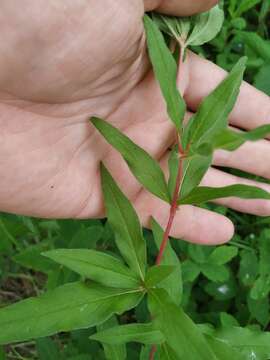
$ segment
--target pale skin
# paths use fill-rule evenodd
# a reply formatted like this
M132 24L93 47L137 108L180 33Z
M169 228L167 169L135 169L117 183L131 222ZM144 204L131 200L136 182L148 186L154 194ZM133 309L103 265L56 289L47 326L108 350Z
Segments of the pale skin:
M142 0L69 0L57 1L25 0L23 8L20 0L2 0L0 7L1 40L0 45L0 211L50 218L91 218L104 216L104 209L100 185L99 164L103 161L137 209L144 225L148 227L151 214L164 226L168 216L168 205L143 190L129 171L119 155L102 139L89 122L89 117L95 115L105 118L123 131L166 167L168 149L174 140L174 130L167 118L163 100L155 80L147 57L142 19L144 11L156 9L162 12L177 15L186 15L205 10L214 5L215 1L166 0L162 1ZM221 215L192 206L183 206L177 213L171 235L193 242L206 244L223 243L230 239L233 233L233 226L230 220ZM195 111L200 102L220 81L226 74L213 64L189 52L187 61L181 72L180 85L190 112ZM232 154L221 150L215 154L214 165L237 168L270 179L270 144L268 140L262 140L257 143L247 143ZM270 122L270 97L243 83L240 97L230 119L230 125L244 129L250 129ZM229 199L218 202L240 211L260 215L270 215L270 201ZM246 183L260 186L269 191L270 186L238 178L213 167L204 178L203 184L209 186L222 186L238 183Z

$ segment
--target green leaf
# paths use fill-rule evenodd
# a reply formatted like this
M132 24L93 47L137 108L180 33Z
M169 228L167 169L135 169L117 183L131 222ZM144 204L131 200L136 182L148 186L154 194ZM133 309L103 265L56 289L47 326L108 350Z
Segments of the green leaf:
M149 293L149 308L154 320L155 325L164 334L166 342L177 355L178 359L207 360L217 360L216 356L214 355L200 331L188 316L184 313L182 309L175 305L169 298L166 292L162 289L152 289Z
M164 338L163 334L151 324L131 324L119 326L114 327L95 334L90 337L90 339L102 342L110 345L115 344L123 344L129 342L137 342L145 344L158 344L163 342Z
M183 142L184 148L186 148L188 144L191 144L191 149L194 145L197 149L202 143L212 143L215 139L216 135L226 128L228 124L228 117L236 102L240 89L243 78L244 70L245 70L246 58L241 58L229 74L217 87L213 92L204 99L198 109L197 113L193 116L185 130Z
M14 256L13 259L15 262L29 269L42 272L46 274L54 270L57 270L58 266L48 259L47 259L41 255L42 252L48 250L50 246L46 243L41 243L39 244L27 247L28 248L24 250Z
M186 282L192 282L196 280L196 279L199 275L201 271L199 266L191 260L187 259L182 264L182 273L183 281Z
M52 335L58 332L64 332L76 329L85 328L97 325L110 317L115 313L121 313L135 307L141 299L143 295L140 291L105 287L98 284L92 283L91 286L81 283L70 283L47 293L37 298L31 298L0 309L0 321L1 327L0 340L0 344L8 344L20 341L25 341L36 338Z
M253 285L257 276L259 267L258 264L258 259L256 255L255 251L246 250L242 250L240 253L240 258L241 256L239 271L238 276L242 284L249 287Z
M270 237L270 233L269 229L265 229L263 232L262 230L259 240L260 259L259 260L259 277L255 282L250 294L254 300L258 300L267 297L270 291L270 240L269 242Z
M249 47L254 51L256 55L260 57L266 61L270 61L270 41L265 40L260 36L254 32L239 32L240 35L245 44Z
M195 244L188 244L188 254L192 260L198 264L202 264L207 262L212 250L213 249L208 246L206 246Z
M161 282L163 281L170 276L175 269L175 267L174 266L164 265L155 265L148 270L146 274L145 283L146 287L149 288L153 287L157 285Z
M195 155L188 157L184 159L183 171L180 194L180 199L184 198L195 188L199 185L210 166L212 162L212 155L206 156L195 154ZM182 204L180 200L178 201Z
M1 346L0 348L0 360L6 360L6 358L4 350Z
M254 84L256 88L264 92L268 95L270 96L270 60L265 66L261 67L257 74L256 75Z
M244 12L246 12L257 5L257 4L261 2L261 0L242 0L239 5L235 13L236 18L237 17L241 16Z
M270 193L260 188L254 186L244 185L232 185L229 186L217 188L203 187L199 187L195 189L186 196L179 200L179 204L183 205L184 204L199 204L218 199L230 197L236 197L244 199L263 199L270 200Z
M270 125L264 125L248 132L242 132L240 131L238 132L228 129L223 130L220 134L217 135L214 141L214 148L220 148L229 151L233 151L240 147L241 146L247 141L256 141L264 138L270 134Z
M270 332L261 332L253 331L247 328L235 327L231 327L229 328L225 328L219 329L213 332L211 336L215 339L219 340L232 347L240 351L248 357L245 358L252 359L257 359L257 357L264 356L267 360L270 356Z
M161 33L156 25L149 16L145 15L144 18L144 23L146 34L149 55L151 60L156 79L159 83L163 96L167 106L167 113L179 132L181 133L182 124L186 109L186 105L177 88L177 67L173 57L168 48Z
M226 344L218 339L212 338L206 335L206 339L208 344L211 348L211 349L219 360L247 360L246 357L237 350Z
M153 13L152 17L154 22L159 28L162 31L173 37L183 45L185 42L188 36L191 26L191 18L187 17L182 17L166 16L161 14L155 13Z
M254 300L249 294L247 298L248 309L250 313L252 319L256 319L261 325L265 327L269 322L270 316L270 309L269 298L267 297L262 298Z
M83 276L90 279L107 286L122 288L135 288L140 286L140 282L137 276L117 258L99 251L83 249L58 249L44 253L44 255L58 263L65 266Z
M102 164L101 169L101 173L103 193L104 197L108 220L114 232L117 245L122 255L132 270L144 281L146 263L146 246L141 227L138 217L131 203L130 202L121 191L106 168Z
M231 315L227 313L223 312L220 313L220 318L221 326L224 327L228 327L228 328L232 327L239 326L239 324L237 320Z
M270 291L270 273L268 276L262 275L256 280L251 290L250 295L253 298L251 299L257 300L262 299L267 297Z
M52 339L48 338L43 338L36 340L36 346L38 357L39 360L59 360L60 356L59 350L57 345L56 344Z
M218 5L209 11L196 16L195 19L195 25L186 43L187 46L198 46L208 42L214 38L220 31L222 27L224 19L224 12L220 9Z
M237 256L238 252L238 251L237 247L232 246L228 246L224 245L225 246L220 246L216 247L212 253L210 255L208 259L209 264L223 265L229 262L235 257Z
M161 265L173 266L174 270L171 275L170 275L157 286L164 289L168 292L171 299L178 305L180 304L182 296L183 291L182 278L181 265L177 255L169 243L168 243L164 252L163 259ZM152 218L151 224L151 228L153 232L155 244L159 249L162 242L164 231L156 221Z
M175 351L166 343L165 343L160 346L160 360L179 360L179 358Z
M136 178L147 190L163 200L170 203L170 198L166 182L165 177L157 161L152 158L147 152L138 146L116 128L111 125L107 122L101 119L93 117L91 122L110 144L118 151L119 151L131 171Z
M118 344L120 345L114 344L109 344L103 343L104 352L106 356L106 360L126 360L127 356L126 346L123 344ZM113 316L104 323L98 326L97 329L99 331L104 331L118 325L117 317Z
M220 282L228 280L230 275L228 268L227 268L223 265L219 265L208 263L210 264L206 263L205 264L201 264L201 270L204 276L208 278L210 280L214 282Z
M152 346L148 345L144 346L142 346L140 354L140 360L149 360L149 358Z

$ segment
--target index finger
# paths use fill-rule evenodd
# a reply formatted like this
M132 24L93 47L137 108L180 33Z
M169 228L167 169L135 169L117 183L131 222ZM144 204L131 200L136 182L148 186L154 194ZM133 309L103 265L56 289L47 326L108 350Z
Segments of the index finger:
M218 3L218 0L198 0L194 1L186 0L144 0L145 6L146 11L154 10L162 13L177 16L186 16L191 15L209 10L212 7Z

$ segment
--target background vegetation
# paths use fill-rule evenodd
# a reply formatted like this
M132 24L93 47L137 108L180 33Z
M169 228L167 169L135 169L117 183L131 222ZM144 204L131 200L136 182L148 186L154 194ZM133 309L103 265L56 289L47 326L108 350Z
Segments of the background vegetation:
M235 324L269 330L270 316L269 294L270 290L270 218L260 218L253 216L240 214L222 207L215 206L216 210L230 217L236 225L236 233L230 245L217 248L192 245L174 239L173 244L182 262L184 285L184 307L195 322L210 322L215 325L231 326ZM81 221L65 220L41 220L6 214L0 214L0 307L4 306L30 296L39 295L45 289L52 289L59 285L76 280L76 274L55 264L39 254L44 251L55 248L92 248L116 252L111 231L106 221L92 220ZM224 5L226 13L226 20L222 31L216 39L203 48L195 48L196 52L212 60L224 68L229 70L241 56L247 55L249 59L246 79L257 87L270 95L270 0L225 0ZM90 330L81 330L28 343L11 345L0 350L0 359L49 360L100 360L105 359L103 350L97 342L89 341ZM150 257L154 260L155 251L151 232L145 231L148 242ZM139 359L137 345L129 345L128 359ZM136 317L138 321L145 321L146 311L144 302L137 310ZM134 319L134 314L131 312L120 319L123 324Z

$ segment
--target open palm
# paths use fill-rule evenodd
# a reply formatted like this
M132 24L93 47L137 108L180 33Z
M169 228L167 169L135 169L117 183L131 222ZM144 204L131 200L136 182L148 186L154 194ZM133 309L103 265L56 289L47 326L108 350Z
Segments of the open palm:
M105 118L123 131L166 167L168 149L174 140L173 128L167 118L164 104L158 87L153 76L146 52L142 18L145 8L154 6L157 1L148 1L143 4L142 0L107 0L53 1L25 0L26 14L20 10L20 0L2 0L0 7L0 16L2 39L0 46L0 164L1 168L0 189L0 210L50 218L69 217L79 218L103 216L104 212L100 186L99 169L100 162L104 161L129 198L133 200L146 226L150 215L154 215L161 224L165 224L169 206L142 189L118 154L105 142L89 123L89 117L95 115ZM220 243L229 239L234 231L231 222L223 216L193 206L183 206L178 212L172 234L194 242ZM202 98L218 84L225 74L214 65L190 53L182 73L181 86L190 111L195 111ZM215 165L232 167L270 178L270 145L267 139L254 144L248 143L234 153L216 152ZM249 129L270 122L270 98L244 83L240 98L231 118L231 124L240 128ZM231 199L221 202L237 210L263 215L270 215L270 205L268 201ZM203 181L205 185L221 186L244 181L216 169L211 169ZM180 7L176 1L160 2L160 11L179 13L188 11L185 0ZM269 185L261 184L265 189L270 190Z

